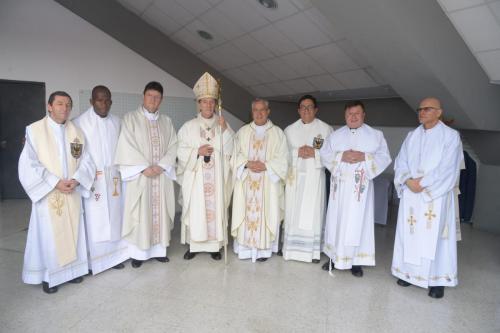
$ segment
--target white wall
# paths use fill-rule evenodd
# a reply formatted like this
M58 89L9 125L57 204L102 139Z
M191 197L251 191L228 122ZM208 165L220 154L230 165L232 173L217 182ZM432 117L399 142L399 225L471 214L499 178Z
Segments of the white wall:
M0 79L45 82L47 95L56 90L64 90L73 97L75 109L74 116L81 111L77 109L80 104L79 97L81 90L88 90L98 84L107 85L113 92L132 93L141 93L146 83L153 80L160 82L164 87L166 96L194 98L192 89L131 50L52 0L0 0ZM227 119L234 128L239 128L243 122L228 114Z

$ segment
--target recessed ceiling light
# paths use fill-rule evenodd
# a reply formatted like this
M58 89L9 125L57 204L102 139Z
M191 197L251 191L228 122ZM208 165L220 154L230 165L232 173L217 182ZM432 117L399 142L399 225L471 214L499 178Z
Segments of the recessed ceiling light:
M197 32L200 37L206 40L213 40L213 36L208 32L203 30L198 30Z
M278 5L276 1L277 0L257 0L259 4L260 4L264 7L270 9L275 9L279 6Z

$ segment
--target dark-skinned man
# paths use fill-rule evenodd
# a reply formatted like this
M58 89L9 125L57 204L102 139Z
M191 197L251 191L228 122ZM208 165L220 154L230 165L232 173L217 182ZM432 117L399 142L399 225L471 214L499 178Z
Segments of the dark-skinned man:
M96 166L95 178L91 189L92 193L89 198L84 199L85 217L85 225L87 233L87 243L89 255L89 268L94 275L110 268L120 269L124 267L122 262L129 259L127 245L121 236L122 222L123 198L120 173L113 160L120 131L120 119L110 113L112 103L110 90L104 86L100 85L93 88L90 101L91 107L85 112L75 119L75 123L84 133L86 139L88 150Z

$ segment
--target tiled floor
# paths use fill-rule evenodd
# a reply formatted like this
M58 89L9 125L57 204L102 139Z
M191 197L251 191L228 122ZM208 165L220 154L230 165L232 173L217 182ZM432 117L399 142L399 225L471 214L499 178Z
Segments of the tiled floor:
M86 277L81 285L64 284L55 295L45 295L39 286L26 285L21 282L23 253L30 208L29 201L19 200L0 202L0 332L227 332L463 332L500 332L500 236L477 231L466 225L462 226L464 241L459 243L459 287L446 290L442 300L431 299L425 290L416 287L400 288L390 273L394 226L376 227L377 267L365 269L365 276L361 279L353 277L350 272L335 271L335 277L331 277L316 264L286 262L280 257L274 257L263 263L240 262L230 250L229 265L225 267L223 261L215 262L207 255L200 255L188 262L182 259L185 248L180 245L178 228L174 229L174 236L169 252L170 262L165 264L155 261L148 262L138 269L133 269L128 262L124 270L110 270L95 276Z

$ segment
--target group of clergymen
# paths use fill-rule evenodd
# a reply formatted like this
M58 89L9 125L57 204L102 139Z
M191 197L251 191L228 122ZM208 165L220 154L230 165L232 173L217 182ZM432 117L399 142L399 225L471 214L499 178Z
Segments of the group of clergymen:
M240 260L265 261L279 250L280 226L284 220L282 254L285 259L319 263L321 251L331 259L321 267L326 271L350 269L355 277L363 276L362 266L375 266L374 221L374 179L390 165L391 159L383 133L364 123L365 111L361 101L348 102L345 107L346 125L335 131L327 124L316 117L318 110L315 97L306 94L298 102L299 119L283 131L271 122L268 101L256 98L251 105L252 122L245 125L235 134L223 117L216 114L219 89L217 81L206 72L193 87L199 111L195 119L187 121L176 134L170 117L158 111L163 98L163 87L157 82L149 82L143 91L143 104L120 120L109 112L112 103L110 89L98 85L92 90L91 107L73 121L69 120L72 103L71 97L63 91L53 92L48 99L48 116L26 127L26 139L19 163L19 179L33 203L23 267L23 282L42 285L45 293L54 293L62 282L80 283L89 271L94 275L109 268L122 269L124 261L131 259L131 266L138 269L145 260L153 258L161 262L168 262L167 252L175 215L174 181L180 185L181 223L181 244L188 244L184 259L189 260L202 252L209 253L212 259L221 260L221 247L227 244L228 207L232 201L230 233L234 240L233 249ZM444 286L457 286L456 242L458 238L456 207L456 186L463 157L459 133L439 121L442 111L440 103L436 98L424 98L417 110L421 125L407 135L395 162L395 187L400 200L392 268L400 286L414 285L430 289L429 295L438 299L444 295ZM325 168L331 173L328 199L325 172Z

